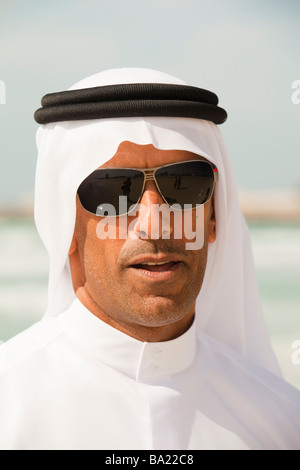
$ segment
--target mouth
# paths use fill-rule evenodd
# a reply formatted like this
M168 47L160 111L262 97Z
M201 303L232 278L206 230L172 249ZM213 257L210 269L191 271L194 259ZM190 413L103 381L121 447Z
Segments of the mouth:
M142 260L138 262L133 263L128 266L135 274L143 278L151 280L159 280L159 281L172 279L178 273L182 270L184 265L182 261L166 259L158 261L154 260Z
M174 268L178 263L179 262L170 261L172 262L163 262L155 263L153 262L136 264L131 266L135 269L140 269L149 271L154 272L163 272L168 271Z

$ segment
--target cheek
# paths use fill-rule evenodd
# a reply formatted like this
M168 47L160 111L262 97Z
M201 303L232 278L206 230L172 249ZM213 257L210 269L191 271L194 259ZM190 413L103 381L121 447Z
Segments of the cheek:
M211 207L209 203L206 205L200 207L195 210L191 211L186 211L182 219L182 227L183 239L185 242L185 247L187 251L195 252L195 256L198 258L201 254L206 245L209 240L209 236L211 223Z
M86 242L84 253L84 262L87 281L89 276L91 276L96 280L111 282L114 280L118 253L119 249L117 245L117 240L98 240L91 239Z
M210 203L201 208L203 210L198 213L198 216L194 210L192 221L190 223L194 237L191 244L191 240L186 240L185 247L191 247L190 252L192 256L193 262L193 266L194 278L195 284L198 284L197 287L200 290L206 269L208 250L209 237L211 220L211 207Z
M100 239L97 235L97 226L98 220L91 219L86 225L86 231L84 237L79 245L81 258L87 283L91 282L93 280L102 283L108 278L109 273L111 273L115 267L118 254L120 249L118 240ZM110 280L112 277L110 274Z

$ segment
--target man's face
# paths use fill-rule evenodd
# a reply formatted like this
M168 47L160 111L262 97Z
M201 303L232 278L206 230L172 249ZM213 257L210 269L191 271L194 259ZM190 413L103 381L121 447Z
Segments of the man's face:
M74 288L78 297L91 311L108 323L134 337L148 341L170 339L177 336L187 329L193 321L196 298L201 288L206 266L208 243L215 241L215 223L212 199L204 205L204 246L198 250L186 250L187 240L182 229L183 236L180 240L174 237L174 218L169 225L169 239L165 238L162 233L151 234L151 208L153 204L160 205L164 203L153 180L146 182L141 201L142 210L133 216L127 215L127 222L132 235L126 238L100 239L97 234L97 226L101 218L86 211L81 205L77 195L77 212L74 236L70 252L70 261ZM172 163L203 158L189 152L176 150L157 150L151 145L140 146L129 142L122 142L113 158L101 167L151 168ZM196 210L192 210L193 226L196 222Z

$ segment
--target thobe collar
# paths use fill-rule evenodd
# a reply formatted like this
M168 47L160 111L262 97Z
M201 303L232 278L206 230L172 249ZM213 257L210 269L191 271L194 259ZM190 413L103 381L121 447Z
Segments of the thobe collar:
M166 376L172 376L188 368L194 360L196 349L196 334L195 323L181 336L173 340L161 342L143 342L133 338L117 330L96 317L76 298L70 308L60 316L64 332L75 347L79 347L95 359L104 364L118 371L139 381Z

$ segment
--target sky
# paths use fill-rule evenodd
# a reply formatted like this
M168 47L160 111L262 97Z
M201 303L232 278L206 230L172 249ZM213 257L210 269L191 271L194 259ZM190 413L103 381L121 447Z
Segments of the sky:
M71 0L44 2L36 0L0 0L0 207L29 200L33 193L37 152L35 144L35 134L38 126L33 119L33 113L39 107L42 96L48 93L65 90L81 79L106 69L125 67L142 67L156 69L177 76L191 85L211 90L219 96L220 105L228 111L228 121L220 127L228 148L239 189L300 189L300 104L292 101L293 89L292 84L300 79L300 2L296 0L159 0Z

